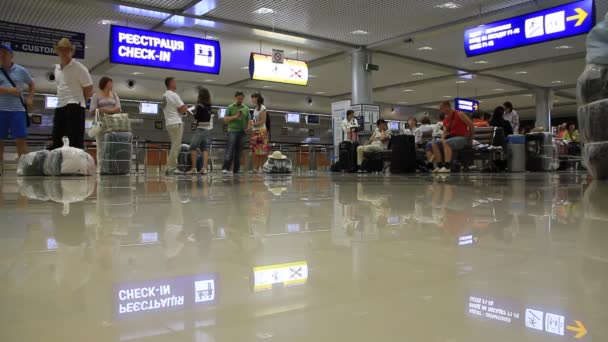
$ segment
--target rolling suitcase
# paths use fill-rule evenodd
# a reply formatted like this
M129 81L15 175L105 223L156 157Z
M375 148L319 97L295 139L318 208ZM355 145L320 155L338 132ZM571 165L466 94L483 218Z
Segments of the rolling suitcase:
M357 172L357 154L358 142L344 141L339 144L339 160L342 171L349 172Z
M417 168L416 155L416 150L415 137L412 135L398 135L391 138L392 151L390 173L415 173Z
M553 159L553 153L552 138L550 133L542 132L532 133L526 135L526 148L527 170L533 172L550 171Z
M98 161L100 168L100 173L103 175L125 175L131 172L132 149L133 135L131 132L109 132L104 134L100 147L100 160Z
M384 162L382 158L382 152L372 152L370 153L366 153L362 164L361 169L366 172L382 172L384 169Z
M187 172L191 170L193 166L192 163L191 157L190 146L186 144L182 144L178 158L178 167L177 165L178 170L182 171L183 172Z

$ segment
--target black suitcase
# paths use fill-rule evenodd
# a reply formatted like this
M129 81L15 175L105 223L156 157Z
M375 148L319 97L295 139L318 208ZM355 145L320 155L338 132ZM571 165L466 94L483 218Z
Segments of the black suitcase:
M546 150L549 146L547 145L549 136L548 133L531 133L526 135L526 155L527 163L526 161L527 170L533 172L541 172L550 170L550 162L548 159L551 152Z
M391 173L415 173L417 165L416 158L416 150L415 137L412 135L399 135L391 137L392 150L391 165L390 169Z
M103 139L99 148L101 148L100 159L98 162L100 165L100 173L104 175L125 175L131 173L132 146L133 134L129 132L108 132L103 135Z
M382 152L367 152L362 164L361 169L366 172L382 172L384 169L384 162L382 158Z
M178 156L178 167L177 165L178 170L182 171L183 172L187 172L191 170L193 166L192 163L191 157L190 146L186 144L182 144L180 148L180 152Z
M358 142L344 141L339 144L339 164L342 171L349 172L357 172L357 154Z

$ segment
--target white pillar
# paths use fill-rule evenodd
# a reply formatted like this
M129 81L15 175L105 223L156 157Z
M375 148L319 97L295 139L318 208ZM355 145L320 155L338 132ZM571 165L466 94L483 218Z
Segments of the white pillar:
M551 119L553 107L554 95L554 91L550 89L543 88L536 91L536 127L543 127L545 132L551 132Z
M366 66L370 61L370 52L367 50L362 48L352 52L352 105L363 104L373 104L371 72L366 70Z

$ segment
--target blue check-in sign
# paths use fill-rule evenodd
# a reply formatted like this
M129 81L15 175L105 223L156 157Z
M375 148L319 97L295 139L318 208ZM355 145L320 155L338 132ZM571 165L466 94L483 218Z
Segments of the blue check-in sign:
M210 40L146 30L125 27L113 25L111 29L110 40L110 59L111 63L179 70L215 74L220 74L221 58L220 42L214 40Z
M464 43L466 55L470 57L541 43L588 33L595 25L595 9L593 0L582 0L535 12L472 28L465 30Z

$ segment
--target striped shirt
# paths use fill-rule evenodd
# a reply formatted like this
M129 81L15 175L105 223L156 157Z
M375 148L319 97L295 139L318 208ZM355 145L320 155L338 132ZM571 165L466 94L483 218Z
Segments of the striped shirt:
M10 77L18 88L22 89L22 96L23 94L23 90L27 88L25 87L34 81L33 80L27 69L17 64L13 64L8 72ZM19 98L10 94L0 94L0 111L25 111L25 109ZM2 72L0 72L0 88L12 88L11 82L6 78Z

